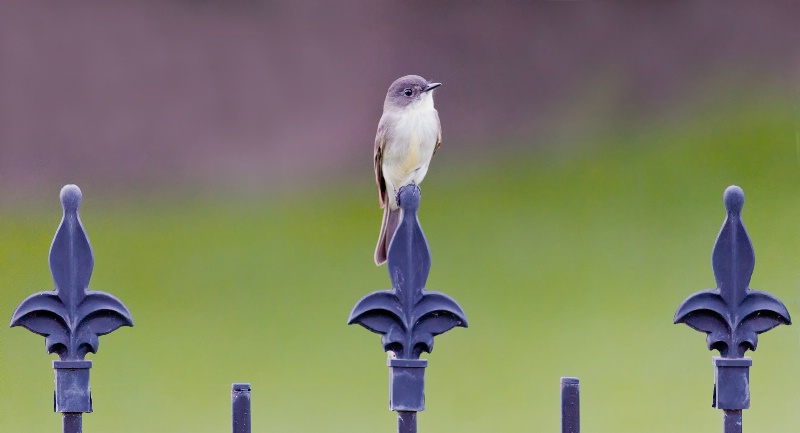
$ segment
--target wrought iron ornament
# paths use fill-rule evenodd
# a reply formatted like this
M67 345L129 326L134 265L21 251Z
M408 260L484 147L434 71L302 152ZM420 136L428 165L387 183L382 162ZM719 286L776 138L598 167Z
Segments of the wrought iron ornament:
M418 359L423 352L430 353L433 349L434 337L457 326L467 327L466 315L456 301L443 293L424 290L431 264L429 248L417 215L420 202L421 191L417 185L411 184L400 189L398 194L399 204L402 210L402 219L389 246L387 267L392 284L392 289L373 292L358 301L350 314L348 324L359 324L371 331L382 335L382 343L384 350L390 353L390 409L398 412L400 430L416 432L416 416L413 412L424 410L424 371L428 361Z
M89 383L89 373L92 363L83 359L88 352L96 353L99 346L99 336L109 333L122 326L133 326L131 315L123 303L115 297L105 292L87 290L93 269L93 256L92 249L79 217L78 212L82 197L80 189L74 185L66 185L61 189L60 198L63 209L63 217L51 245L49 263L55 286L55 290L36 293L23 301L12 315L10 327L20 326L45 337L47 353L57 353L61 361L53 361L56 379L55 412L65 412L64 425L65 431L80 428L80 413L92 411Z
M791 320L787 309L779 299L766 292L749 289L749 284L754 268L755 261L753 247L740 216L744 201L743 191L738 186L731 186L724 192L724 201L727 212L727 217L717 238L712 255L712 265L718 288L698 292L687 298L678 309L675 315L674 323L684 323L696 330L708 333L707 342L709 350L718 350L723 358L741 358L747 350L755 351L758 343L757 334L767 331L781 324L790 324Z
M744 193L737 185L726 188L723 198L727 215L716 241L712 255L712 266L718 288L698 292L688 297L677 310L673 323L682 323L707 334L707 345L710 350L718 350L721 356L714 358L715 372L714 407L725 410L724 432L742 432L741 410L749 408L749 368L752 363L751 359L743 356L747 350L755 351L758 343L758 334L765 332L781 324L791 324L790 316L784 304L776 297L766 292L749 289L749 285L755 262L753 247L741 218L741 212L744 202Z

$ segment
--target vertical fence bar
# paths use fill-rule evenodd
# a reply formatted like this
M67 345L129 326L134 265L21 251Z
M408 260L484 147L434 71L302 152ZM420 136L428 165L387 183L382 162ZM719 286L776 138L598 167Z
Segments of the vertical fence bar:
M249 383L234 383L232 386L231 396L232 410L232 433L251 433L251 388Z
M723 433L743 433L742 418L742 410L723 410Z
M94 265L93 252L78 212L82 199L82 193L76 185L66 185L61 189L60 198L63 210L63 216L50 247L49 264L55 287L53 291L44 291L33 294L21 302L11 317L10 327L21 326L44 337L48 353L57 353L60 359L52 362L55 376L54 411L62 413L63 433L82 433L82 414L92 412L92 401L90 385L90 370L93 362L84 359L89 352L98 353L99 336L107 334L123 326L133 326L133 322L129 311L121 301L108 293L88 289Z
M749 285L755 264L754 249L741 217L745 193L737 186L730 186L724 191L723 200L726 210L726 217L715 242L712 254L712 268L718 288L696 292L683 301L674 316L674 323L683 323L696 330L707 333L706 343L709 350L718 350L721 356L713 358L715 373L713 407L723 410L723 433L742 433L742 410L750 407L749 369L752 364L751 358L744 356L746 351L755 351L758 343L758 335L782 324L792 324L789 314L783 303L771 293L750 289Z
M417 412L409 411L397 411L398 423L398 433L417 433Z
M63 433L83 433L82 424L82 412L64 412L62 415L62 421Z
M561 377L561 409L562 415L561 419L562 433L580 433L580 404L579 387L580 389L579 379L574 377Z
M387 364L390 370L390 409L398 412L398 433L417 433L417 412L424 410L425 397L424 388L424 376L428 361L420 358L423 352L431 353L435 337L457 326L467 327L467 319L462 309L454 299L440 292L426 291L425 286L431 263L428 244L420 225L417 213L420 202L421 191L416 184L401 187L398 202L402 212L401 220L389 244L387 266L392 286L391 290L377 291L367 295L357 302L350 314L347 324L359 324L371 331L382 335L383 350L390 354Z

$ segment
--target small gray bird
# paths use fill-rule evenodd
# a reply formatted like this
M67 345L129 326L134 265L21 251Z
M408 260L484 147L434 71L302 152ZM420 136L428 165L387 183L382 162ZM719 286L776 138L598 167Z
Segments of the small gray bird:
M394 81L389 88L384 103L383 114L379 123L375 140L374 157L374 166L380 206L384 211L380 234L374 257L377 266L386 262L388 247L399 223L401 210L398 206L396 195L400 188L411 183L419 184L426 175L431 158L441 144L441 128L438 113L434 107L432 90L439 87L442 83L432 83L419 76L409 74Z

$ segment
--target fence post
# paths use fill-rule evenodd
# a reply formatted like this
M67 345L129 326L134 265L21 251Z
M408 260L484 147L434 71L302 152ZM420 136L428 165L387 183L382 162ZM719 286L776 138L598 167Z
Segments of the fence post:
M464 312L455 300L443 293L424 290L431 264L429 248L417 216L421 192L417 185L413 184L401 188L398 195L403 217L388 248L387 268L392 284L392 289L372 292L356 303L349 317L348 324L359 324L371 331L382 335L382 346L389 355L388 364L390 370L390 409L398 412L398 433L417 433L417 412L424 410L424 376L427 360L418 359L423 352L431 353L433 346L433 337L457 326L467 327L467 320Z
M232 404L232 433L251 433L251 387L249 383L234 383L232 386L231 396Z
M561 427L562 433L580 433L580 401L579 390L580 386L578 378L570 377L561 377L561 412L562 410Z
M61 189L60 197L63 209L63 216L51 245L49 263L55 286L55 290L36 293L24 300L13 313L10 327L21 326L37 334L44 336L48 353L58 353L60 361L53 361L55 376L54 410L63 414L63 433L82 433L82 414L92 412L92 402L88 375L93 362L84 359L88 352L97 353L99 341L97 337L111 332L122 326L134 326L129 312L122 302L108 293L87 290L93 269L93 256L92 249L78 214L82 196L80 189L74 185L67 185Z
M712 254L712 266L717 285L716 289L705 290L694 293L685 300L676 311L674 323L682 323L707 334L707 345L709 350L718 350L721 356L712 358L715 369L715 386L712 406L723 411L723 433L742 433L742 410L749 408L750 403L749 384L749 369L753 361L744 355L747 350L756 351L758 335L782 324L791 324L789 313L781 301L770 293L749 289L749 284L754 268L755 260L753 247L741 218L741 212L744 202L744 193L738 186L729 186L722 197L728 213L715 243Z

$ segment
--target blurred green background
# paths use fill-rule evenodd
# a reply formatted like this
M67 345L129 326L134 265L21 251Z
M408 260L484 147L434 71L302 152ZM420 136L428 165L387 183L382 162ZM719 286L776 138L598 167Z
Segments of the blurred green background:
M678 28L660 17L664 10L570 5L577 13L542 8L521 11L519 26L557 14L574 29L589 16L606 25L640 22L654 25L628 29L639 41L694 53L669 71L683 71L671 80L642 84L627 80L628 66L670 55L668 49L624 58L563 99L541 107L532 96L521 112L503 104L516 96L492 92L487 105L472 105L469 85L448 85L448 72L435 72L445 84L436 96L446 139L424 183L420 216L434 260L427 288L451 294L465 309L471 326L437 337L426 375L426 410L419 418L421 432L522 432L559 430L559 377L578 376L582 384L582 424L589 432L700 432L720 430L721 414L710 407L714 372L703 334L671 323L676 308L690 293L714 286L709 254L725 215L721 193L735 183L747 194L743 215L758 257L751 287L772 292L796 315L800 304L800 200L800 117L793 68L800 55L794 44L754 35L752 47L734 37L742 26L779 36L797 16L797 8L727 10L675 6ZM161 153L116 176L96 166L120 163L99 139L92 149L50 143L36 152L80 154L51 174L35 153L20 152L27 128L8 124L0 166L18 170L0 175L0 310L9 319L16 305L32 292L52 289L46 255L60 218L59 187L75 181L84 191L81 215L96 254L91 288L119 296L132 312L135 325L102 337L91 375L95 413L84 416L85 432L218 432L230 430L230 383L252 383L254 432L394 432L396 415L388 411L388 371L378 335L345 324L350 308L366 292L389 287L385 268L371 263L380 217L371 170L371 141L386 85L408 71L402 58L382 65L385 76L367 67L371 86L365 114L352 110L335 118L341 134L359 136L322 174L304 165L301 145L299 157L275 160L269 143L260 160L238 141L221 141L215 152L285 167L277 177L246 164L216 172L172 170ZM52 412L53 375L43 339L20 328L0 330L0 432L60 431L60 417ZM747 431L791 432L800 424L800 350L796 328L781 326L761 336L751 372L752 408L744 413ZM479 64L481 56L467 44L449 55L410 62L411 66L431 69L446 63L457 79L482 85L480 69L466 73L457 65ZM202 1L184 7L210 21L231 19L238 7ZM471 26L455 4L435 8L454 32ZM196 155L191 143L153 134L186 160ZM364 7L387 22L404 6ZM488 126L471 125L470 110L495 116ZM540 64L559 64L558 51L542 46ZM489 15L495 24L516 14L511 7ZM97 5L72 14L94 24L90 10L104 10ZM302 21L320 12L310 5L296 16ZM51 4L37 1L37 13L54 15ZM658 89L635 103L630 98L640 90ZM731 54L706 64L699 59L720 52ZM712 38L703 32L709 22L720 23ZM258 17L270 17L274 10L260 5ZM571 44L590 43L591 30ZM125 132L106 125L103 135ZM86 83L94 83L99 75L85 73ZM415 28L389 38L410 37ZM632 47L618 43L607 52ZM5 11L26 11L21 3ZM170 14L191 13L174 6Z

